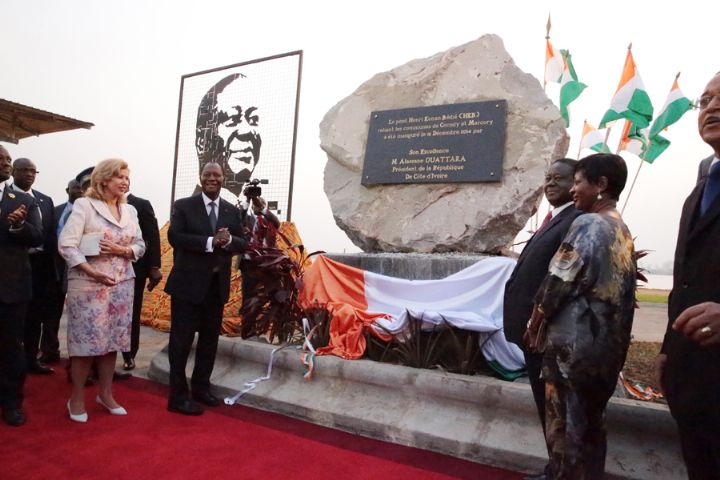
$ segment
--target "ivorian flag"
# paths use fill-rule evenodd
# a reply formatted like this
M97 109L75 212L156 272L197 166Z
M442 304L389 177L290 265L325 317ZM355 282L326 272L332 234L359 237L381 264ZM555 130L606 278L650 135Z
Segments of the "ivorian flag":
M600 123L599 127L604 128L609 122L620 119L627 119L639 128L644 128L649 126L653 116L653 108L641 78L637 69L630 48L628 50L622 74L618 87L613 98L609 109L605 114Z
M677 122L685 113L691 109L691 102L681 91L676 77L670 92L660 113L652 125L649 135L649 146L642 158L650 164L669 146L670 141L660 135L660 132Z
M642 158L646 151L648 146L647 134L649 129L645 128L641 128L629 121L626 121L618 148L618 152L624 150L634 154Z
M569 51L561 50L562 55L564 59L564 68L561 80L560 101L560 110L567 128L570 124L568 108L570 103L577 99L582 92L587 86L579 81L573 65Z
M553 82L560 83L563 74L564 64L563 59L561 54L553 48L548 37L546 40L546 56L545 65L544 86L549 82Z
M580 146L581 149L587 148L600 153L611 153L609 148L605 142L603 135L586 121L585 120Z
M503 295L504 287L517 262L505 257L489 257L445 278L434 280L410 280L386 276L342 264L320 255L305 271L299 297L300 304L307 309L318 303L332 313L328 346L317 349L319 355L331 354L347 359L357 359L364 355L368 334L388 340L393 337L406 338L412 331L411 322L419 321L422 330L433 330L452 326L464 330L478 332L482 351L486 360L500 366L506 371L516 371L524 367L524 357L519 347L507 341L503 333Z

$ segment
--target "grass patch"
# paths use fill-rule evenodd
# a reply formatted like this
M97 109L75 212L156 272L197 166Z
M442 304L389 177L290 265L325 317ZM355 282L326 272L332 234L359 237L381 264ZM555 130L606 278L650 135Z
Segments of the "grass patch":
M638 302L664 304L668 304L668 293L666 292L648 291L638 290L636 295Z

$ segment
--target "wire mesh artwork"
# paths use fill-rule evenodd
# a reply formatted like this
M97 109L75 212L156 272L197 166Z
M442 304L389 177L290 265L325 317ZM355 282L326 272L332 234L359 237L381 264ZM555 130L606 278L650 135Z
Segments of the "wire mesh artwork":
M221 197L234 204L243 203L246 199L243 193L246 184L253 179L261 180L262 196L280 219L290 220L295 138L302 57L302 52L298 51L182 76L181 85L173 186L173 200L191 195L199 190L199 174L204 165L211 162L220 164L225 175Z

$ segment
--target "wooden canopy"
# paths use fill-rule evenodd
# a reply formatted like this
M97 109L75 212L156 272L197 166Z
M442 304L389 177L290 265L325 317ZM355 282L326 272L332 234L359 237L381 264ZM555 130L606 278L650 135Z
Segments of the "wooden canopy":
M5 100L0 98L0 141L8 142L17 144L19 140L32 136L81 128L90 129L94 124L77 120L67 117L20 104Z

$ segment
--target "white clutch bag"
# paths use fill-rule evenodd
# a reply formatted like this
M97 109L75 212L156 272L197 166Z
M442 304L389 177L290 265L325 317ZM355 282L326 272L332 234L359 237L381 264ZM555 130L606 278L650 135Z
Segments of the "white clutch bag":
M87 233L82 236L79 247L80 252L86 257L96 256L100 255L100 242L104 237L104 233Z

